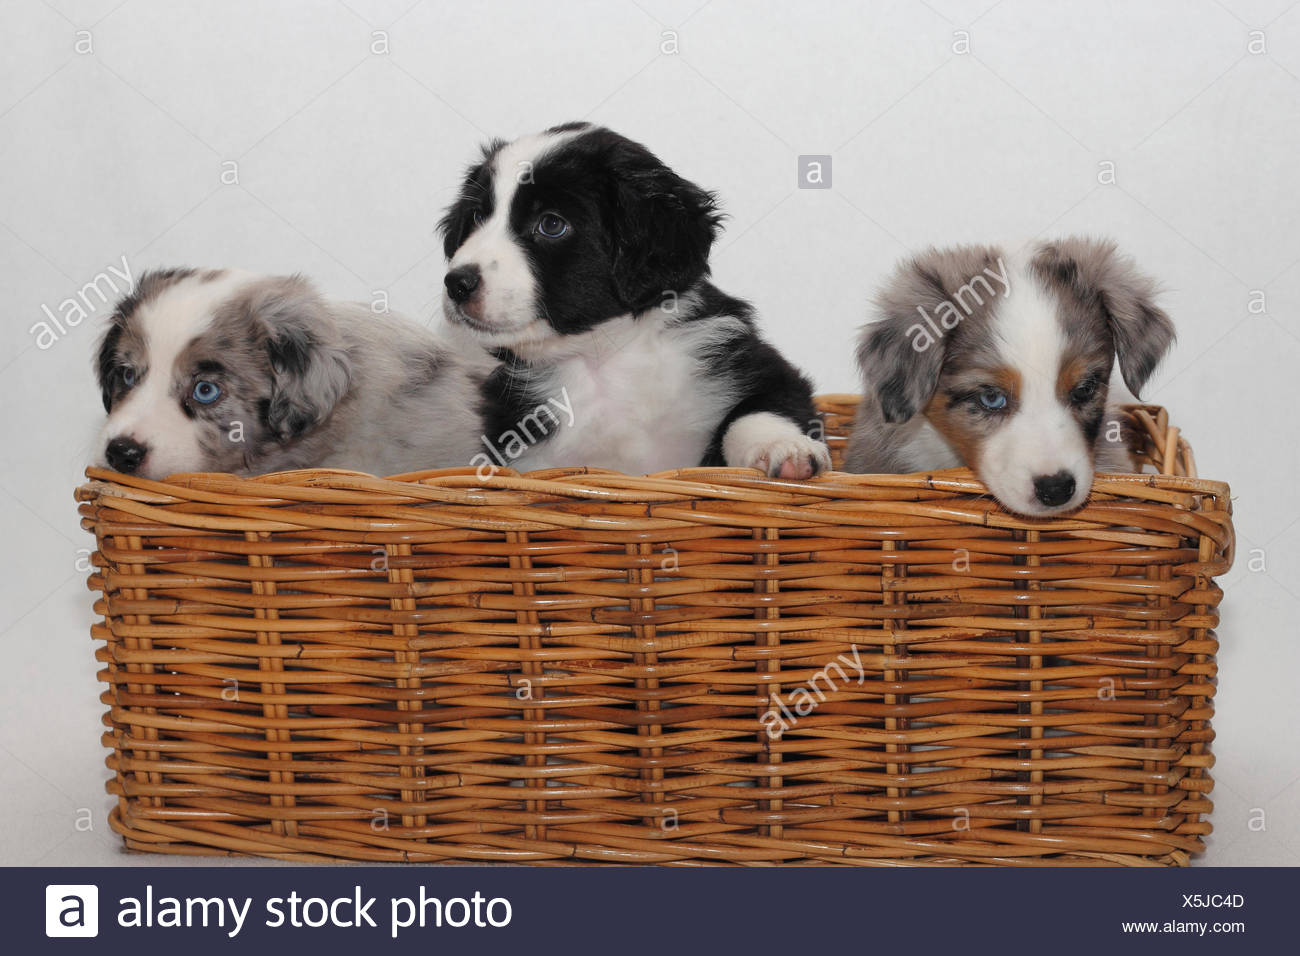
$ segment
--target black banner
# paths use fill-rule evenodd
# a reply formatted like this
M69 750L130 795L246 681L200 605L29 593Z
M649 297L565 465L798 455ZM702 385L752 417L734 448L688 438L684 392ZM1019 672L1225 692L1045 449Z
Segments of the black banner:
M374 945L413 953L470 947L475 954L609 950L620 955L731 952L743 948L784 953L853 946L853 953L891 947L922 954L952 945L980 951L993 946L1054 953L1282 952L1295 950L1291 921L1297 886L1295 869L1051 869L760 868L746 869L268 866L0 870L4 896L6 949L13 953L77 950L108 952L205 954L238 946L249 952L278 952L285 945L310 946L312 954L357 953Z

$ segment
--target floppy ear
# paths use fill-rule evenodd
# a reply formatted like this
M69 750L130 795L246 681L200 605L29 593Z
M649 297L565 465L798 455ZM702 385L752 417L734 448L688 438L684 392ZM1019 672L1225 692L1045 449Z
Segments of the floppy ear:
M993 247L972 246L941 250L932 248L900 264L875 299L880 319L862 329L857 355L867 389L875 392L885 421L892 423L907 422L927 405L937 387L950 337L938 323L924 321L924 315L934 316L973 276L979 276L999 258Z
M618 299L633 312L643 311L669 291L683 291L709 273L708 256L722 220L714 195L677 175L641 145L629 141L619 144L611 158L613 219L611 226L613 249L613 278Z
M438 229L443 238L443 246L445 258L450 260L457 250L464 242L473 228L473 212L476 207L467 186L454 203L448 207L438 224Z
M1175 340L1174 326L1168 315L1154 303L1157 290L1155 281L1139 271L1131 258L1120 255L1113 243L1099 240L1072 238L1044 245L1035 258L1035 263L1048 277L1073 294L1087 306L1100 309L1111 331L1119 367L1126 386L1136 397Z
M891 423L907 422L928 403L936 388L942 366L945 344L943 340L931 341L928 347L918 348L906 328L915 322L915 317L903 314L886 317L863 328L856 354L867 389L875 392L884 420Z
M259 282L248 294L245 305L251 318L265 330L266 348L273 376L272 393L266 413L268 427L282 441L293 439L328 418L337 403L347 392L351 382L352 363L334 320L325 303L306 280L297 277Z

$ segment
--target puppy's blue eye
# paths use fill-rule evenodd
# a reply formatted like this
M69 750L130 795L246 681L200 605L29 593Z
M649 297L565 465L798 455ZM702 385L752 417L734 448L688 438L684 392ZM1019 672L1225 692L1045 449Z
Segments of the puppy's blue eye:
M221 390L219 386L212 382L208 381L199 381L196 384L192 393L194 400L202 404L211 404L217 400L221 394Z
M1008 400L1006 393L999 389L993 388L984 388L978 395L979 404L985 409L991 411L998 411L1003 409L1007 406Z
M546 213L537 221L536 232L545 237L554 239L563 236L569 229L569 224L561 217L552 213Z
M133 387L136 381L136 371L131 368L123 368L120 373L122 382L127 388Z

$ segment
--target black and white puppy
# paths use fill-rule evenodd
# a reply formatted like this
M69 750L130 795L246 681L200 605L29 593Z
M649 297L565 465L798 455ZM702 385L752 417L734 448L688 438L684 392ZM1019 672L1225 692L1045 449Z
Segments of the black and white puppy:
M181 472L260 473L302 467L338 467L382 474L471 464L482 423L474 413L482 382L495 363L473 342L458 346L419 326L389 315L377 315L364 305L326 301L304 278L259 276L230 270L175 269L147 272L116 306L98 351L96 368L107 418L97 442L94 464L154 479Z
M677 175L643 146L605 128L575 122L510 142L493 141L469 170L458 197L441 222L449 265L444 303L447 319L471 329L503 362L484 387L486 439L500 463L524 470L577 464L639 474L695 465L755 467L774 477L805 478L830 467L808 380L758 335L751 306L710 285L708 256L721 218L713 195ZM567 417L549 410L563 404Z
M1154 303L1155 285L1109 242L1069 237L1010 250L985 245L929 250L902 263L878 297L879 320L864 327L857 352L866 385L845 457L847 471L899 473L968 465L1003 506L1022 515L1047 515L1077 508L1089 496L1095 470L1132 471L1128 418L1110 398L1110 381L1116 359L1124 384L1136 396L1175 339L1171 319Z

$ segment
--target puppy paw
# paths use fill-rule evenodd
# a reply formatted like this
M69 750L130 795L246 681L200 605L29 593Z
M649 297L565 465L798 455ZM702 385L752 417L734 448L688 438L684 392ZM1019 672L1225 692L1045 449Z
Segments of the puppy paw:
M723 454L726 464L731 467L756 468L771 477L794 480L803 480L829 469L831 465L829 450L825 444L804 434L793 421L771 413L761 412L740 417L728 428L723 440Z
M824 457L815 446L821 444L805 438L804 442L778 442L763 448L753 462L745 466L759 469L772 477L794 480L803 480L811 477L829 467L828 455Z

